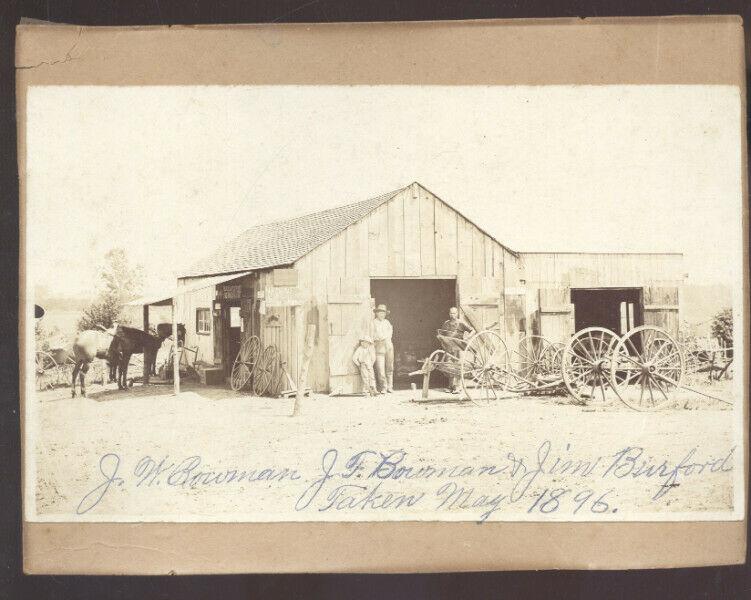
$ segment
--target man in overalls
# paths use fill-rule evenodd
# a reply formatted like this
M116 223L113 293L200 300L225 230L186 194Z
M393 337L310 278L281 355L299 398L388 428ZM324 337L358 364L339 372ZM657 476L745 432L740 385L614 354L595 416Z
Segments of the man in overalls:
M444 322L441 328L444 334L461 340L465 339L466 335L473 332L473 329L459 319L459 312L457 307L451 307L449 311L449 319ZM460 377L457 375L450 377L450 393L455 394L459 394L459 385Z
M379 393L393 393L393 386L394 350L392 339L393 333L393 328L391 323L386 318L389 312L385 304L379 304L375 310L375 317L372 323L372 330L376 356L375 367L375 372Z

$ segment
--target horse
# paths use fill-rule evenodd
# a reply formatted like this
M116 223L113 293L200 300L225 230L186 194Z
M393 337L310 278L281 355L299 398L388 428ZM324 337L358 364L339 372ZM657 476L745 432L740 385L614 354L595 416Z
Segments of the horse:
M133 354L144 354L144 364L149 365L149 371L152 371L157 352L165 338L136 328L118 325L109 348L110 354L117 359L117 381L119 389L127 389L127 375L129 363Z
M75 364L72 376L72 398L76 398L76 377L79 376L81 395L85 398L85 375L88 371L91 363L95 358L104 359L108 362L110 381L115 380L115 370L117 363L117 357L111 352L111 344L115 327L111 330L85 330L79 333L73 342L71 355Z

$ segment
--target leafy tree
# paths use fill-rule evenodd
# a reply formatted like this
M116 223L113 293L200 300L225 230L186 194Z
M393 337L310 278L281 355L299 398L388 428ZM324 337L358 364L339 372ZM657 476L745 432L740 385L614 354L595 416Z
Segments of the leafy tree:
M726 308L717 313L712 319L711 328L712 335L722 341L727 347L732 347L733 343L733 318L732 309Z
M143 275L143 271L140 265L131 265L124 250L120 248L115 248L106 253L100 275L103 286L97 297L84 311L78 323L78 330L95 329L102 327L111 328L115 322L122 323L126 322L122 309L125 303L138 296L141 290Z
M140 296L143 278L143 269L139 264L132 267L123 248L115 248L106 253L104 265L101 271L101 278L105 286L104 293L124 303Z

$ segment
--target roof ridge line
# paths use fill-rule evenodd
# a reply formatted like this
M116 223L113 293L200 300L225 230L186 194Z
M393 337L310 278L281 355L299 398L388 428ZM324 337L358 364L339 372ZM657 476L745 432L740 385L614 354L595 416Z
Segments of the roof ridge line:
M247 236L253 231L264 237L274 236L274 230L289 224L294 232L294 224L309 222L315 229L317 222L321 224L320 237L308 234L310 246L300 247L299 239L296 246L294 238L283 254L287 261L275 264L292 264L339 234L412 185L409 185L362 200L267 223L261 223L244 229L211 253L202 257L180 274L179 278L207 276L223 272L233 272L269 268L265 266L255 267L241 266L222 258L222 253L226 254L227 250L239 250L247 241ZM204 266L213 262L221 263L223 271L216 271L217 266ZM276 260L269 256L260 262ZM352 216L346 214L355 212L356 219L352 221ZM333 218L326 219L327 213L333 214Z
M244 230L238 236L252 228L267 226L294 221L299 219L308 218L331 211L346 209L358 204L362 204L376 200L387 196L391 196L402 191L411 185L410 184L401 188L365 199L316 211L306 213L296 216L284 219L281 219L264 223L260 223Z

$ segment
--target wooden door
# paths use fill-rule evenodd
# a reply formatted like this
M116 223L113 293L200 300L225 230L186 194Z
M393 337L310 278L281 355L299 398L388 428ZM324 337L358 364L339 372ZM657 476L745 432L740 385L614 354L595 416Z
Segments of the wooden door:
M574 306L570 301L570 290L567 286L562 288L539 289L539 305L537 333L553 343L557 342L566 343L574 333Z
M369 290L362 281L342 278L333 282L329 289L327 301L327 315L329 366L329 389L331 394L349 394L363 392L361 379L352 359L361 335L369 334L372 318L372 303ZM365 278L365 284L370 283Z
M498 328L503 319L502 308L502 281L498 279L483 277L462 276L457 279L459 305L464 317L476 331L491 328Z
M643 320L645 325L653 325L661 328L667 331L672 337L677 337L679 328L679 287L662 287L650 286L643 289Z
M272 383L268 392L272 395L290 387L285 372L296 381L297 371L297 361L296 330L294 315L296 307L284 306L267 306L265 315L262 320L262 330L261 339L264 347L275 346L279 354L279 358L282 369L279 374L279 379Z
M503 298L502 310L505 336L505 340L509 351L513 353L518 348L519 342L527 333L526 312L526 291L522 289L505 290Z

